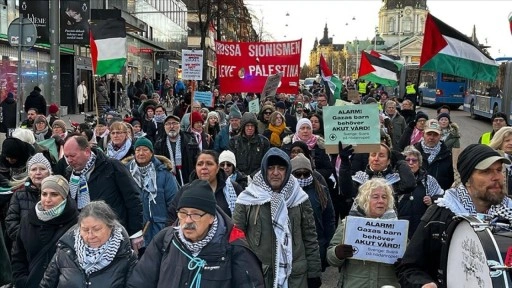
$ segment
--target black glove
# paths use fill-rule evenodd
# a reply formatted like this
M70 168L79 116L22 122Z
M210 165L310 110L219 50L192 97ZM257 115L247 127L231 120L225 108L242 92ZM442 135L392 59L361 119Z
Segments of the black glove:
M337 258L341 260L353 256L353 249L352 245L339 244L339 245L335 247L335 254Z
M349 145L344 148L341 141L339 141L338 146L339 155L342 161L348 163L350 156L353 154L354 150L352 146L353 145Z
M321 278L319 277L315 277L317 278L308 278L307 280L308 284L308 288L320 288L322 284Z
M403 258L398 258L393 264L393 265L395 269L396 270L401 263L402 259Z

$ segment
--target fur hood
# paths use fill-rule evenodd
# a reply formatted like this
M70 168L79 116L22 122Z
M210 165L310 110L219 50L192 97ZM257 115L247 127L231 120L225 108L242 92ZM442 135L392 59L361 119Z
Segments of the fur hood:
M314 135L318 137L317 142L317 146L321 149L325 149L325 141L323 137L316 135ZM283 138L283 142L282 140L283 145L287 144L291 144L293 139L294 133Z
M154 155L154 159L155 158L169 171L173 173L175 172L173 168L173 164L172 161L164 156L160 155ZM121 160L121 162L126 165L127 164L134 160L134 156L130 156L125 158ZM153 162L155 161L153 160L152 160Z

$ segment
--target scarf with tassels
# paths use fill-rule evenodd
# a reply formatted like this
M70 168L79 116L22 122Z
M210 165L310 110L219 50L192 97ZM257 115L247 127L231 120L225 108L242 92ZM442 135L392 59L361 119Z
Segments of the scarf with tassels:
M275 147L281 147L281 138L280 136L285 129L286 129L286 125L284 122L279 126L274 126L273 124L269 124L268 129L272 132L269 140L270 140L271 145L272 145Z

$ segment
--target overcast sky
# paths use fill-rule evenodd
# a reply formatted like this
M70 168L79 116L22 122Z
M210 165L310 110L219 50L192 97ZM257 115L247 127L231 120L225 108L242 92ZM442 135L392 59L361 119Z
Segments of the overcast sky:
M335 0L325 1L303 0L243 0L256 17L263 20L263 30L273 37L275 41L302 39L302 47L301 64L308 62L309 53L313 46L315 38L321 39L326 22L329 29L329 36L333 38L334 44L342 44L355 38L362 39L373 39L375 32L375 28L378 24L378 13L382 5L382 0ZM466 35L470 36L474 25L476 25L477 36L481 44L492 46L489 50L492 57L508 56L512 58L512 36L507 15L512 12L512 1L502 0L498 1L468 0L451 1L447 0L427 0L427 5L431 13L438 18Z

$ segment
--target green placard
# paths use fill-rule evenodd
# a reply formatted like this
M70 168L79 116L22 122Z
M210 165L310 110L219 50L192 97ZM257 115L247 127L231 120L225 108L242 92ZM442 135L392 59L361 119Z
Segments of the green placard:
M325 141L327 145L337 145L340 140L344 144L380 144L380 126L378 104L367 104L365 105L355 105L337 106L323 107L323 114Z

